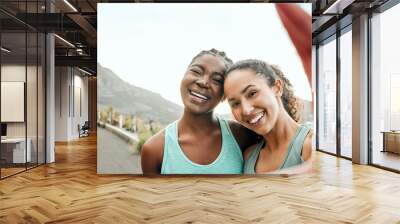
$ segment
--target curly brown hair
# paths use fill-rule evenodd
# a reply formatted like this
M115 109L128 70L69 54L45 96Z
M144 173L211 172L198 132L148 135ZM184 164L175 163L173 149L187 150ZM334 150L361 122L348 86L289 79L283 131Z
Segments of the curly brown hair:
M272 65L260 60L252 59L245 60L239 61L233 64L227 71L227 77L233 70L244 70L249 69L255 72L256 75L261 75L267 82L270 87L274 86L277 79L281 80L283 85L281 100L285 109L291 117L291 118L297 122L301 121L300 120L300 111L299 109L301 106L300 102L294 94L293 87L291 83L285 76L277 65Z

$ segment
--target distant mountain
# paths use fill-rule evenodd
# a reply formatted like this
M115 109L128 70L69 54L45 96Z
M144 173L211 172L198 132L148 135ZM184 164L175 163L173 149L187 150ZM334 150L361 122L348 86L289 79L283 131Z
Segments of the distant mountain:
M114 72L107 68L103 67L99 64L97 64L98 109L101 110L108 106L112 106L116 110L122 113L138 115L143 118L155 120L165 124L167 124L179 118L183 111L182 107L165 99L159 94L150 91L130 84L121 79Z

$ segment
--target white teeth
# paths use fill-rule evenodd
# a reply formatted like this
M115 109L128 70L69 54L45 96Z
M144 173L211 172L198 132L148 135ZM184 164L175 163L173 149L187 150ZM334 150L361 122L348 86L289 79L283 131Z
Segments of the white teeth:
M191 91L190 90L191 94L192 94L202 99L207 100L208 98L207 97L195 92Z
M258 122L264 115L264 112L263 112L261 113L260 113L255 117L249 121L250 124L254 124Z

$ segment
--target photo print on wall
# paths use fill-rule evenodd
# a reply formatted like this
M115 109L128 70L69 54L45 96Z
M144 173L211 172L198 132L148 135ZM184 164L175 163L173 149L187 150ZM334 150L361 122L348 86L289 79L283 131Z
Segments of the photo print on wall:
M103 174L229 174L300 173L310 171L311 165L314 122L311 83L311 3L205 4L127 4L99 3L98 8L98 91L97 173Z

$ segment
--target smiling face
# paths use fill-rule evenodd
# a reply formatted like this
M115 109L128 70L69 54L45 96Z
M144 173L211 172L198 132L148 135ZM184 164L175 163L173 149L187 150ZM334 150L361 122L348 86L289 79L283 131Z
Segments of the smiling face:
M260 75L256 75L254 71L250 69L239 69L231 72L227 77L224 84L224 91L232 112L236 120L246 127L261 135L267 134L274 126L277 120L279 112L281 109L280 99L281 95L281 84L280 80L276 80L276 84L272 87L268 86L266 79Z
M217 56L209 54L204 54L193 61L189 66L181 82L180 90L182 99L185 109L193 113L200 114L212 112L215 107L221 102L223 95L223 88L225 68L224 62Z

